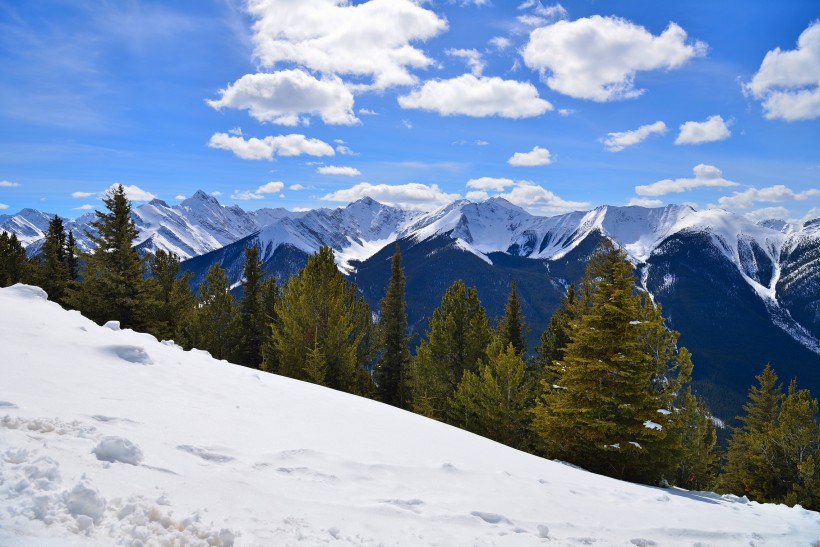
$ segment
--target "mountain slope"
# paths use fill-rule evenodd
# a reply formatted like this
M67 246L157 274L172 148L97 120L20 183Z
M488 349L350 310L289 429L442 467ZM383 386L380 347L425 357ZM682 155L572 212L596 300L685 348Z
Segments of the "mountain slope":
M820 515L800 508L757 504L738 497L632 485L519 452L446 425L361 398L214 360L200 351L187 352L143 334L99 326L46 300L41 290L19 285L0 290L0 375L3 379L0 427L0 542L4 545L101 545L126 544L257 545L321 544L348 545L566 545L589 544L624 545L807 545L820 536Z

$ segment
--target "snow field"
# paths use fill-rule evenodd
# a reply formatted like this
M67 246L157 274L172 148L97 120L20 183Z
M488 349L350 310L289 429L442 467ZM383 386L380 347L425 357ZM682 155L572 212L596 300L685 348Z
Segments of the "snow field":
M556 462L540 459L451 427L365 399L218 361L199 351L187 352L143 334L99 326L44 299L40 289L18 285L0 292L0 545L560 545L811 545L820 539L820 514L801 509L759 504L732 496L645 487L605 478Z

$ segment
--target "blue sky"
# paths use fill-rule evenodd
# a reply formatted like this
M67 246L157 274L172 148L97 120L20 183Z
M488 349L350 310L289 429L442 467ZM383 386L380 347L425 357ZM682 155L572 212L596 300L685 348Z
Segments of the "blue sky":
M537 214L554 214L602 205L690 203L699 208L717 206L755 218L806 219L820 216L820 5L815 0L782 2L630 1L503 2L499 0L374 0L348 3L340 0L43 1L0 4L0 215L30 207L71 217L100 206L99 195L116 182L127 186L135 202L156 196L173 205L199 188L246 209L334 207L367 194L386 203L430 209L457 198L481 199L501 195Z

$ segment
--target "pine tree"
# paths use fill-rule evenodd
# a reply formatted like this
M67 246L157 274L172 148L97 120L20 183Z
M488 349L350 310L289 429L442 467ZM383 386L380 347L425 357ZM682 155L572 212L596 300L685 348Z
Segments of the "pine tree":
M658 411L670 412L681 387L690 380L692 366L689 354L684 348L677 349L677 332L666 330L660 311L645 294L636 292L632 267L622 250L609 246L594 255L589 262L585 282L591 286L590 305L573 327L563 360L555 367L555 385L542 381L542 394L534 411L533 428L537 433L548 456L563 459L609 476L641 482L657 481L673 473L667 451L675 445L673 419Z
M369 310L363 299L357 296L355 287L348 284L336 266L333 249L322 246L316 254L309 257L307 265L296 275L291 277L285 284L275 306L276 319L272 334L274 350L265 352L263 369L357 394L368 394L373 387L367 368L372 349L372 323ZM277 362L271 362L272 356Z
M68 230L66 244L65 259L65 263L68 276L69 284L71 284L77 281L79 276L79 259L77 255L77 248L76 241L73 234L73 231Z
M486 313L480 302L475 287L468 288L459 280L446 290L441 303L431 317L426 340L422 341L411 364L411 379L413 406L415 412L441 420L448 416L448 402L461 380L464 371L477 372L480 364L486 360L491 333Z
M530 394L532 387L529 383L524 360L513 344L509 342L504 350L490 357L488 363L481 366L477 374L469 370L465 371L450 403L452 424L516 448L525 449L530 447L529 422Z
M505 307L504 314L498 324L498 332L501 339L501 343L503 347L512 344L517 354L522 356L526 354L527 350L526 337L528 329L524 318L521 311L521 306L517 291L517 284L513 280L511 288Z
M262 282L263 274L262 263L259 257L259 248L253 244L245 247L245 258L241 285L243 292L239 302L239 310L241 321L242 336L238 356L239 364L250 367L259 368L262 361L262 341L267 329L262 304Z
M263 370L275 372L279 370L279 361L273 337L273 332L277 329L282 328L276 312L277 302L280 298L280 292L275 278L269 277L262 282L262 287L260 292L261 308L263 316L263 324L264 328L261 340L261 354L262 360L260 366Z
M97 235L86 232L94 247L91 252L83 255L84 265L81 271L82 282L65 296L67 303L95 321L102 322L113 320L119 321L122 327L141 329L145 324L147 290L145 261L132 245L139 233L131 216L131 205L121 184L107 193L103 200L108 213L96 211L96 220L90 224L97 231Z
M542 334L535 358L536 372L540 378L552 385L560 372L560 363L564 358L565 351L571 340L571 334L581 316L588 309L588 292L590 288L587 280L584 287L586 290L577 291L574 283L568 286L559 306L553 314L547 327ZM555 367L559 367L556 371Z
M169 253L163 250L159 250L149 258L149 266L151 277L148 281L150 298L148 305L151 310L150 316L147 321L147 331L160 339L177 339L178 343L185 345L184 336L180 337L180 328L195 307L195 300L189 289L190 271L180 276L181 260L175 253Z
M381 356L374 370L374 375L380 400L394 406L405 407L408 397L407 376L410 359L408 345L409 341L405 297L405 277L401 262L400 246L396 244L391 267L392 273L380 306L381 314L379 326L379 346Z
M227 276L219 264L214 264L209 269L199 288L198 297L198 308L193 312L192 326L190 330L193 347L207 351L215 358L235 361L237 348L241 334L241 325L239 313L229 289Z
M29 266L25 250L15 234L10 235L5 232L0 232L0 287L3 287L26 281L28 277L28 272Z
M68 287L70 276L68 268L67 243L67 237L63 221L59 216L55 215L49 222L42 247L34 267L34 279L37 285L44 289L52 301L61 302Z
M670 450L676 459L676 471L675 482L677 486L693 490L704 490L713 488L717 477L719 455L715 449L717 437L711 414L702 399L695 396L690 389L686 389L675 404L675 409L672 415L676 422L675 428L678 444Z

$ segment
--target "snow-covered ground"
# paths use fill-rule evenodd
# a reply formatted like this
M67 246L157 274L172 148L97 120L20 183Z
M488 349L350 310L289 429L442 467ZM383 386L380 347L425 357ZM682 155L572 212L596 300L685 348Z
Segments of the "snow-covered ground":
M610 479L522 453L465 432L375 402L215 360L200 351L187 352L145 334L99 326L44 299L40 289L20 285L0 290L0 545L371 545L820 545L820 514L797 508L759 504L731 496L644 487Z

